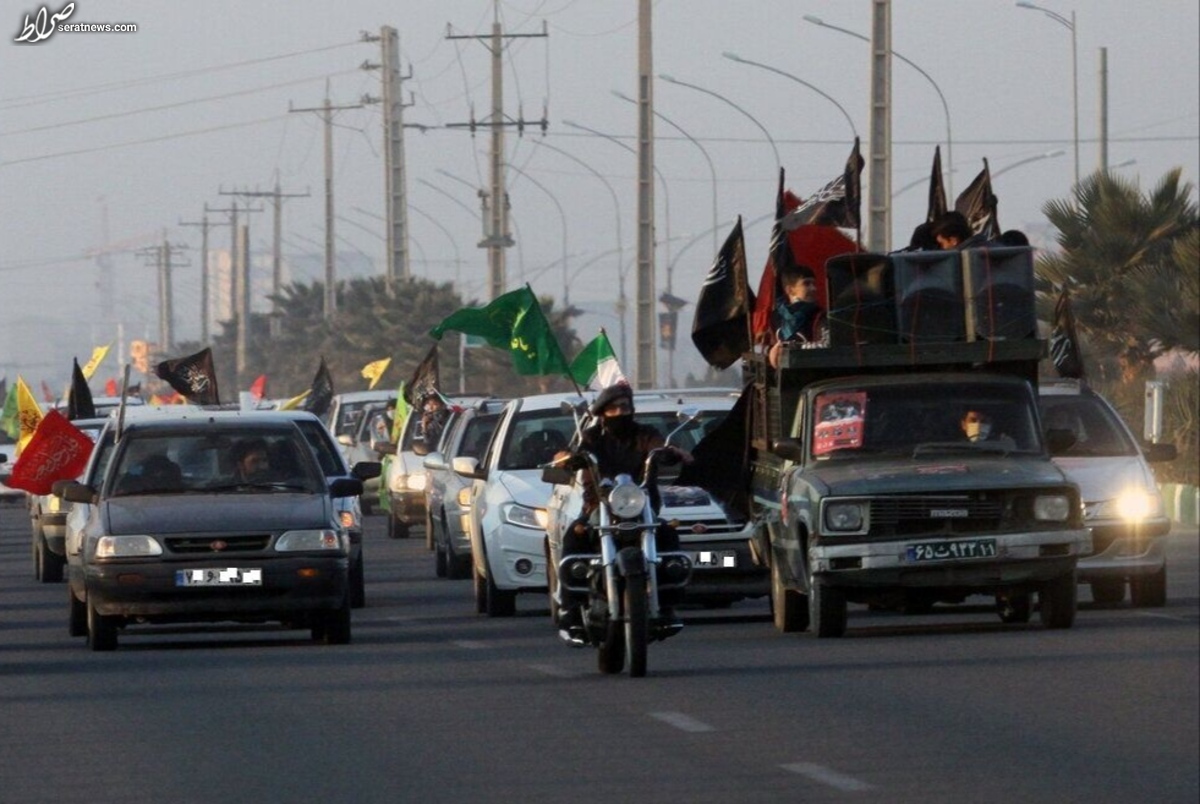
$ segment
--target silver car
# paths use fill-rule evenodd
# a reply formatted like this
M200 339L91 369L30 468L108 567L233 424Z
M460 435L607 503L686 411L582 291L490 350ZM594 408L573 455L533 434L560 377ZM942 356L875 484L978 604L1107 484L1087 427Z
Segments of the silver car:
M1080 489L1084 506L1084 521L1092 535L1092 553L1081 557L1078 564L1078 581L1089 584L1094 602L1105 604L1123 602L1127 582L1134 607L1160 607L1166 603L1166 571L1165 536L1171 528L1150 462L1174 460L1177 451L1172 444L1140 444L1110 403L1079 381L1064 380L1039 383L1039 407L1046 430L1069 430L1075 439L1069 448L1054 453L1054 461Z

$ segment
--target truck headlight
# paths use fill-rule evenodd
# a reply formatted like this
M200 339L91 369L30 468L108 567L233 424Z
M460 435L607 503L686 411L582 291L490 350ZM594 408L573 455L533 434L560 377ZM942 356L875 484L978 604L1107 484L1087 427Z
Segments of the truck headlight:
M547 523L547 513L545 509L522 506L514 503L509 503L503 507L504 520L508 523L520 527L539 530L544 530Z
M1062 522L1069 520L1071 509L1070 500L1067 495L1042 495L1035 498L1034 505L1034 515L1037 520Z
M833 532L855 532L862 530L864 519L864 505L860 502L836 502L826 505L824 518L826 530Z
M158 556L163 554L162 546L154 537L147 535L117 535L100 537L96 544L95 557L101 559Z
M647 501L645 492L638 486L631 483L624 483L613 488L609 495L609 502L612 513L615 517L622 519L631 519L641 515Z
M341 550L347 549L339 532L331 529L312 530L294 530L283 533L276 541L275 550L279 552Z

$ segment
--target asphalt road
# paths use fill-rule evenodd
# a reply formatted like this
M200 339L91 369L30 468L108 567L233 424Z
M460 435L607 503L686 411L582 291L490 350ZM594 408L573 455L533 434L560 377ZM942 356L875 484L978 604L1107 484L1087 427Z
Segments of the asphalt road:
M114 654L95 654L66 632L66 586L33 581L24 508L0 508L0 802L495 802L1108 801L1200 801L1200 556L1195 528L1172 535L1168 607L1154 610L1083 605L1074 629L1048 632L1037 625L1003 626L987 605L963 606L914 617L852 609L850 634L841 641L775 633L764 600L740 602L726 612L684 611L685 632L651 648L649 678L602 677L593 651L565 648L550 626L543 596L520 597L516 618L494 620L475 614L468 581L437 580L423 538L389 542L380 516L367 519L367 608L355 611L351 646L316 646L301 632L272 627L130 629Z

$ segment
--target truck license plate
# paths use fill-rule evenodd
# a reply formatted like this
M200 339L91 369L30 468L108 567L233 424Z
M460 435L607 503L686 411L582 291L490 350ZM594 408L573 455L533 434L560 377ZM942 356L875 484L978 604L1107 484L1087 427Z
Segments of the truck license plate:
M973 540L931 542L912 544L907 547L907 557L910 562L936 561L995 557L997 553L996 543L994 539L979 539Z
M175 585L179 587L240 585L247 586L262 586L262 570L258 568L206 568L177 570L175 574Z

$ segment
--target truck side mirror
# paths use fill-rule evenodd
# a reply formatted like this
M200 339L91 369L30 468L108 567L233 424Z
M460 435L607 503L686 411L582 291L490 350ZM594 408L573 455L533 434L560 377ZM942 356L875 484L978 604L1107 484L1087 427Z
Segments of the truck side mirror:
M1175 460L1178 454L1175 444L1171 443L1149 443L1141 445L1145 459L1149 462L1165 462Z
M798 440L791 438L783 438L775 441L772 445L772 453L783 459L799 463L803 461L805 456L802 445Z

